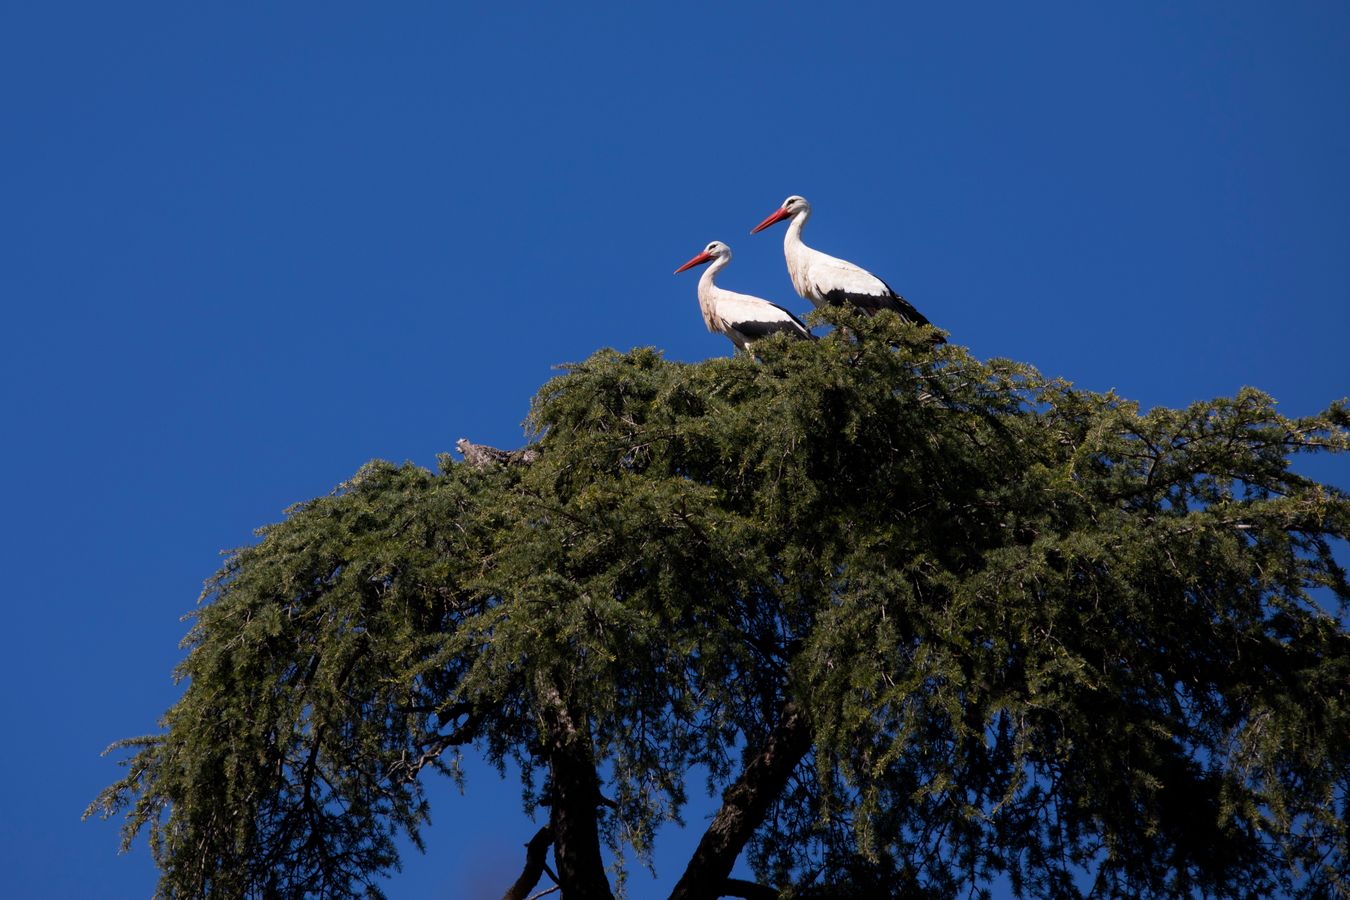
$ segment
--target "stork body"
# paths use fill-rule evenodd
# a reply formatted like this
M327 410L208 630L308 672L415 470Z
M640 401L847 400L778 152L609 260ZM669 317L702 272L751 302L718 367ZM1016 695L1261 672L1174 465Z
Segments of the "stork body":
M755 233L785 219L791 219L784 240L784 252L790 278L797 293L817 306L828 305L852 305L870 316L884 309L893 310L907 321L921 325L932 324L915 307L892 289L881 279L860 267L807 246L802 239L802 230L811 213L811 206L804 198L794 195L787 198L782 205L751 231Z
M711 263L699 279L697 292L700 308L705 324L710 332L724 334L738 349L745 350L755 341L773 334L786 333L798 338L813 339L806 326L788 310L766 300L720 288L715 283L716 276L730 261L732 256L729 246L719 241L712 241L703 251L676 270L677 274L700 264Z

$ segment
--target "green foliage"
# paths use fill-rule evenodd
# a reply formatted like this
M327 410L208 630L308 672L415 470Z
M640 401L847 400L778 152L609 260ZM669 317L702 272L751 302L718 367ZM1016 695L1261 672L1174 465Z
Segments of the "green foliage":
M1119 397L1082 392L1011 361L978 362L956 346L931 349L920 328L836 314L840 329L818 342L757 344L760 356L671 364L651 350L602 351L543 386L528 421L542 455L533 465L476 470L444 458L439 473L375 461L330 496L297 506L208 582L179 673L188 685L157 735L126 742L128 773L90 807L107 815L126 809L125 841L148 828L166 897L378 894L374 880L397 866L396 833L416 834L428 814L421 774L454 771L460 745L525 767L528 805L547 798L536 774L557 702L579 714L614 807L603 817L610 841L647 853L656 825L680 812L691 767L702 764L726 785L791 697L807 708L815 744L749 847L759 874L798 896L950 895L1006 873L1024 894L1150 896L1345 892L1350 853L1350 638L1344 625L1350 587L1331 550L1350 530L1350 498L1291 470L1293 454L1347 450L1350 418L1342 404L1310 418L1284 419L1261 392L1145 414Z

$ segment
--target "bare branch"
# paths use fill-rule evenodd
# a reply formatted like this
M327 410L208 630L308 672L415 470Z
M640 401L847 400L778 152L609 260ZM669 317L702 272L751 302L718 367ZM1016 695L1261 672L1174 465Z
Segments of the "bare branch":
M547 824L540 828L526 845L526 863L521 874L504 895L503 900L526 900L531 890L535 887L546 868L546 856L553 839L552 824ZM539 897L559 888L555 885L552 889L546 890L533 896Z
M762 821L772 801L779 796L796 766L811 748L812 739L811 730L803 710L793 701L788 701L763 746L746 764L739 778L724 793L722 806L707 829L686 869L671 895L671 900L682 900L723 895L714 893L728 886L730 872L742 848Z
M729 897L744 898L744 900L776 900L780 895L779 891L769 886L741 879L727 878L721 889L719 897Z
M471 714L464 722L448 734L438 736L427 743L416 759L411 760L403 759L391 768L391 778L396 782L406 784L416 779L421 770L435 761L451 747L461 746L474 740L483 721L482 715Z

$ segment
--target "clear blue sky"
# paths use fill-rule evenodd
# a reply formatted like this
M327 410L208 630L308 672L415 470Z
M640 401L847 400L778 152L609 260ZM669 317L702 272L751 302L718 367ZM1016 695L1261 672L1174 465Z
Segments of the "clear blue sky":
M0 893L13 898L146 897L155 877L145 846L118 858L114 825L79 823L81 809L118 771L97 753L115 738L149 731L178 692L170 680L186 613L219 557L294 502L326 492L373 456L429 464L459 436L514 447L530 396L556 365L604 347L657 346L681 361L729 353L730 344L702 329L691 275L670 272L715 237L737 252L722 284L804 310L783 269L780 232L746 233L790 192L812 199L811 243L874 270L978 356L1012 356L1092 389L1114 388L1146 405L1181 404L1255 384L1276 396L1288 413L1310 412L1350 390L1350 5L1339 3L704 3L599 5L294 3L176 4L8 3L0 14L0 258L3 517L6 629ZM518 868L531 825L518 812L518 789L477 773L465 798L435 784L430 850L389 886L393 898L498 896ZM1339 460L1317 474L1346 485L1350 466ZM634 874L634 897L660 895L644 874ZM689 836L661 871L669 885Z

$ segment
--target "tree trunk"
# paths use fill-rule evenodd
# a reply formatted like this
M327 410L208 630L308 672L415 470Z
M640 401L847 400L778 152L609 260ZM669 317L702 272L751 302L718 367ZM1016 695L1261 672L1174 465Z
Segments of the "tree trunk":
M548 760L550 768L550 804L554 854L563 895L570 900L612 900L612 892L605 872L600 849L597 806L601 798L600 787L591 753L590 736L583 717L574 715L552 684L541 683L542 714L548 729Z
M602 861L598 832L597 800L599 796L599 786L590 754L572 746L556 747L550 758L552 780L551 819L554 835L554 850L560 883L565 897L580 900L609 900L612 895Z
M670 896L670 900L712 900L722 895L737 856L763 819L772 801L781 794L792 772L811 747L811 732L801 708L794 701L789 701L763 746L746 765L740 777L724 793L722 806L707 829L683 875Z

